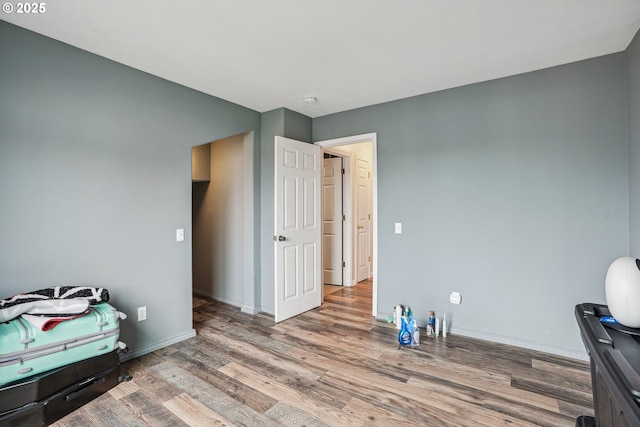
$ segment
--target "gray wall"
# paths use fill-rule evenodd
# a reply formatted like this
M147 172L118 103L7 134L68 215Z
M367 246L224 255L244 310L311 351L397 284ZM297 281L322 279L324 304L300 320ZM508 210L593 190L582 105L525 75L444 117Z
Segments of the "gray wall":
M627 88L628 104L627 115L629 146L629 190L630 224L630 247L629 256L640 257L640 36L637 34L627 49Z
M378 134L379 293L378 310L381 317L391 314L394 304L410 304L420 320L426 320L428 310L434 309L440 317L445 311L454 332L580 357L585 354L573 313L574 305L581 302L604 302L604 273L612 260L628 253L629 239L627 136L626 132L625 55L621 53L573 64L313 119L313 141L373 132ZM447 301L450 291L462 292L462 304L456 307ZM403 235L394 235L394 222L403 222Z
M4 224L0 244L0 292L3 296L56 284L80 284L106 287L111 291L113 304L131 316L122 324L122 338L132 349L130 357L191 335L191 147L215 140L253 130L260 133L260 114L256 112L157 78L0 21L0 201L0 223ZM136 323L136 307L147 305L148 321ZM175 228L186 228L186 242L175 242Z
M284 108L280 108L262 114L261 137L261 238L260 246L261 256L261 303L262 311L273 314L275 309L274 259L274 245L272 240L274 227L274 146L275 136L281 136L306 142L311 142L312 120L308 117L296 112Z

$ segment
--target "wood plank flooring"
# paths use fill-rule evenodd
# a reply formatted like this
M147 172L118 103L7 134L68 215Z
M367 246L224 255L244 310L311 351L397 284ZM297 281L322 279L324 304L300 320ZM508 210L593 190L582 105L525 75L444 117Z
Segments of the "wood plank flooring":
M321 307L276 325L272 317L265 315L250 316L231 306L194 297L194 325L197 331L196 337L124 363L123 370L133 374L133 380L122 384L54 424L58 427L101 426L421 426L574 426L577 415L593 415L589 365L584 362L509 346L453 335L432 339L423 334L419 348L398 348L395 327L371 317L371 282L364 282L327 296Z
M343 286L338 285L334 285L324 284L323 287L323 296L327 296L336 292L344 288L343 287Z

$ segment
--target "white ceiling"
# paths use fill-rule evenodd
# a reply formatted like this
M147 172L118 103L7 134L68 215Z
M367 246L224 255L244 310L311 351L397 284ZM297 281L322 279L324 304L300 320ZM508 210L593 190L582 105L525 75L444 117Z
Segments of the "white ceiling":
M132 67L261 112L283 107L314 117L364 106L554 66L625 50L640 26L640 0L132 0L45 0L46 12L39 14L2 13L4 20ZM318 97L318 103L310 106L303 101L305 96Z

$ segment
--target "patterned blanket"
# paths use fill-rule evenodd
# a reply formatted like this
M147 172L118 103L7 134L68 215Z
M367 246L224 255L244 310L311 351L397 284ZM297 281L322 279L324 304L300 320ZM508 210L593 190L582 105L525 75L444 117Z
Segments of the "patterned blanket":
M5 299L0 299L0 322L5 322L13 319L25 313L41 316L58 317L74 317L87 312L89 305L109 301L109 291L101 288L78 286L56 286L25 293L21 293Z

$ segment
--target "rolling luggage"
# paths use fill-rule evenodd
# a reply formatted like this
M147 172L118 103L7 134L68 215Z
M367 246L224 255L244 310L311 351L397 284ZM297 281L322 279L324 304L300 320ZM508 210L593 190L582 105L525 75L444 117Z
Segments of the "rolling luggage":
M124 344L119 343L119 320L127 317L107 303L103 302L93 306L91 311L86 315L59 323L52 329L45 332L21 316L0 325L0 387L7 384L44 372L82 360L109 353L119 348L125 348Z
M7 413L30 403L40 401L95 374L106 370L119 364L119 356L117 351L112 351L108 353L28 377L5 385L0 387L0 415Z
M120 382L130 380L130 375L121 374L118 351L114 350L106 354L81 361L24 379L4 386L0 388L0 427L37 426L46 426L58 420L112 388Z

